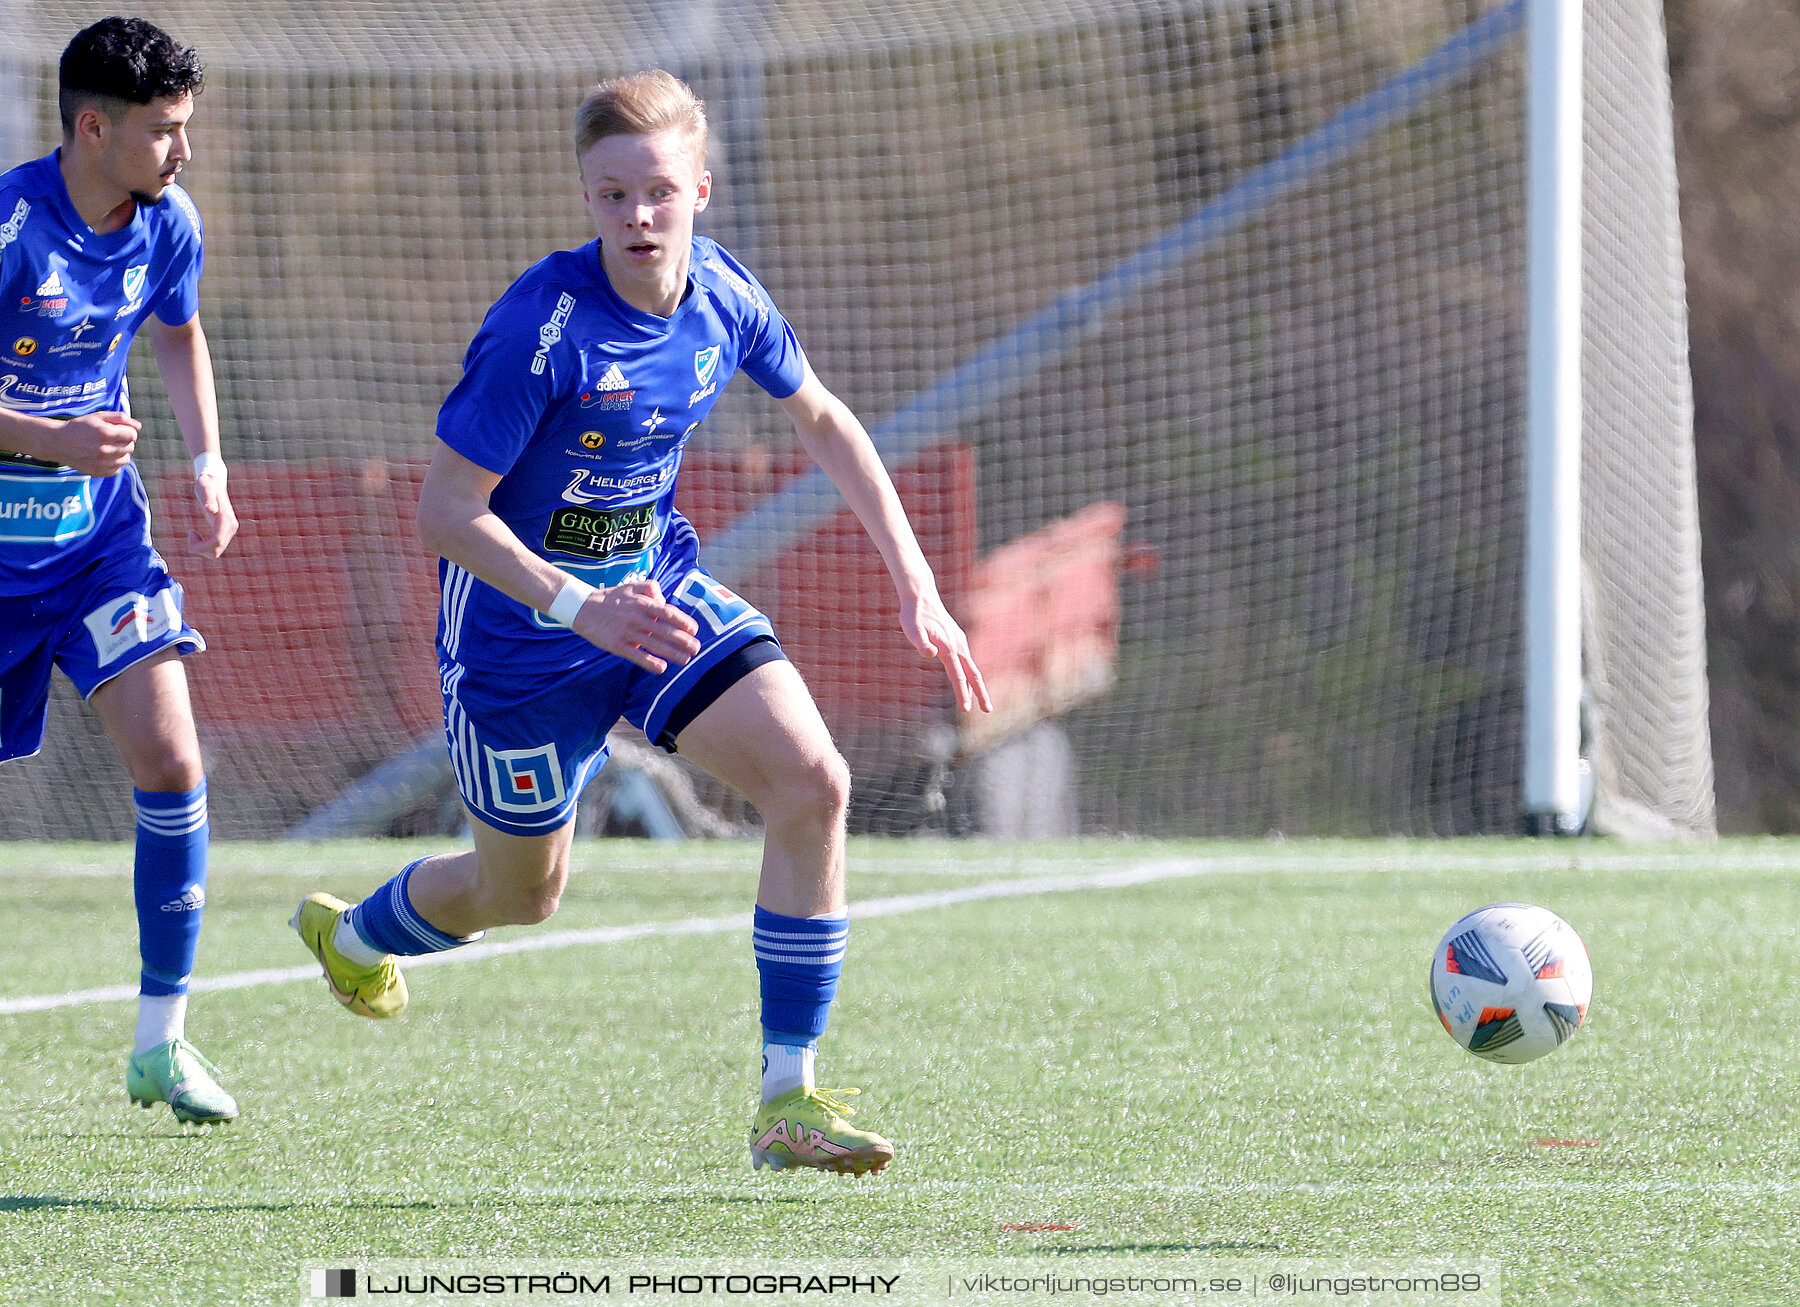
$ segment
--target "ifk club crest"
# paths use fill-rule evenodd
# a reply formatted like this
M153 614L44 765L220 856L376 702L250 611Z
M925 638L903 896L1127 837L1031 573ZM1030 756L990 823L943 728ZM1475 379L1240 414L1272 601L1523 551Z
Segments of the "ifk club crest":
M719 344L697 350L695 357L695 373L699 384L703 387L710 384L716 372L722 348Z
M138 265L132 267L128 267L124 275L123 288L128 300L135 301L141 297L147 277L148 265Z

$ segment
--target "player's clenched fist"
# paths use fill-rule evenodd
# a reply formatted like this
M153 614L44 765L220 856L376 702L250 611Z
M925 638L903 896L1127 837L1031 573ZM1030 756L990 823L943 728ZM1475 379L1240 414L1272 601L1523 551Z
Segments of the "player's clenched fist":
M683 666L700 650L695 619L666 602L655 580L639 580L596 589L577 614L572 628L592 644L659 675L672 663Z
M51 442L51 460L90 476L105 477L115 475L130 458L142 423L118 411L108 410L73 418L62 423Z

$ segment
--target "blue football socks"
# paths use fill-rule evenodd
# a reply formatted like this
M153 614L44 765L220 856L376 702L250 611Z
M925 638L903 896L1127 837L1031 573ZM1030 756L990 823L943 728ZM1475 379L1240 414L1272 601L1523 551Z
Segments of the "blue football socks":
M425 858L412 863L350 910L346 916L357 936L371 948L379 952L401 956L416 956L449 950L479 938L481 933L464 939L447 934L426 922L413 906L407 894L407 884L413 871Z
M848 921L845 911L822 917L797 918L775 913L757 905L753 915L753 948L760 979L763 1035L763 1097L766 1102L798 1086L812 1084L816 1044L827 1025L830 1006L837 989L847 945Z
M137 813L134 894L139 926L142 995L160 997L185 994L193 968L203 916L209 835L205 781L192 790L176 793L133 792Z

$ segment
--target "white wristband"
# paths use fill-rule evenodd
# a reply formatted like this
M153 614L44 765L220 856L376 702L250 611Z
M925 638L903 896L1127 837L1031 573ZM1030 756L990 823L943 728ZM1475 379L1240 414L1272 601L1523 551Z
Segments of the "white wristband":
M571 628L576 617L589 596L594 593L595 587L573 577L569 577L556 597L546 611L547 618L558 625Z
M214 451L205 451L193 459L194 475L196 479L205 475L215 475L222 485L227 480L227 466L221 455Z

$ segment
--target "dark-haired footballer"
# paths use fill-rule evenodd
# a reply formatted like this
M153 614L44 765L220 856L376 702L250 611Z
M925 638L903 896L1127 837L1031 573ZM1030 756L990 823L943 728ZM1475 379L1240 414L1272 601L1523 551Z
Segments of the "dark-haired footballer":
M182 590L151 543L146 494L132 457L141 424L130 415L126 360L138 331L147 333L194 467L199 529L190 531L190 551L216 559L237 533L220 448L212 365L197 307L204 241L199 214L175 178L191 155L187 129L204 76L197 54L143 19L108 18L76 34L62 56L58 81L63 143L55 152L0 174L0 761L28 756L42 748L51 668L60 666L97 713L132 777L137 818L134 878L141 959L139 1014L126 1088L142 1107L165 1101L182 1122L217 1123L235 1119L239 1109L185 1035L186 996L203 915L209 834L205 777L180 655L205 649L203 638L182 617Z

